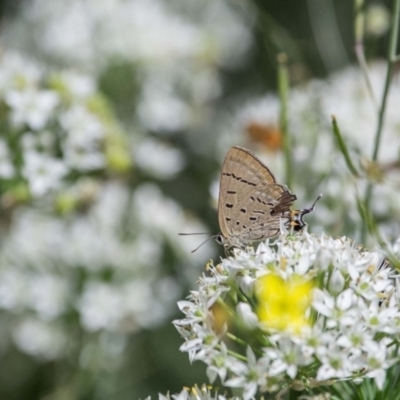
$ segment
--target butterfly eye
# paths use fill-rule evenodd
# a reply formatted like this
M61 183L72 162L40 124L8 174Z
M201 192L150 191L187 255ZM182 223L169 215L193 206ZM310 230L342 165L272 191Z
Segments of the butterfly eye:
M225 242L224 237L220 234L219 234L215 236L215 240L220 244L224 244Z

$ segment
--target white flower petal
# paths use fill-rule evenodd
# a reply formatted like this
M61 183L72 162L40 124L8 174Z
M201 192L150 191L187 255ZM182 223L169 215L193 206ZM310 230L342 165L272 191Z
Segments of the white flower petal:
M353 299L353 291L352 289L348 289L338 295L337 302L337 307L341 310L347 310L351 307Z
M202 339L193 339L187 341L183 344L180 347L180 351L185 352L195 349L198 349L202 343Z

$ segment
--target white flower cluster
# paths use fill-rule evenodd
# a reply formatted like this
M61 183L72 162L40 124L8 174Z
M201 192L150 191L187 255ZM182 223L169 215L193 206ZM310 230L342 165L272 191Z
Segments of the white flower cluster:
M196 59L230 65L235 58L239 58L247 49L250 39L250 34L243 18L227 1L221 0L200 5L194 0L178 0L172 4L162 0L105 0L100 3L95 0L89 0L84 3L61 0L54 1L50 4L44 0L34 0L22 10L24 16L18 21L13 21L12 26L6 26L6 43L12 46L17 39L20 46L22 42L35 48L39 47L46 55L97 70L101 69L113 59L127 59L139 64L150 65ZM14 37L17 32L19 37Z
M200 360L207 364L207 374L212 382L219 376L224 386L243 388L243 399L250 399L259 391L284 391L290 388L304 389L332 383L338 380L374 377L378 388L383 386L387 369L400 358L396 338L400 333L400 286L396 273L383 262L383 258L376 252L369 252L357 248L353 242L345 237L336 239L323 235L316 237L305 232L296 237L284 236L272 243L261 243L257 249L235 250L234 256L224 259L217 266L209 266L210 274L200 277L198 290L192 291L188 299L177 304L185 315L184 319L173 321L185 341L180 350L187 352L191 361ZM312 291L312 302L307 315L314 321L299 333L288 330L278 330L262 331L262 325L255 308L255 283L257 279L268 274L276 274L286 283L292 276L301 276L316 283ZM229 308L223 328L214 307L221 302ZM238 322L247 327L247 334L241 328L241 336L234 336L234 327Z
M169 246L176 259L194 262L189 250L187 241L180 240L176 232L170 233L171 225L182 231L204 230L201 224L185 215L179 205L164 196L156 186L147 184L138 187L131 198L129 188L119 183L110 183L100 187L90 210L65 219L49 215L32 208L21 210L15 215L14 222L7 235L2 238L0 257L0 310L7 313L12 322L8 326L12 338L20 350L44 360L64 357L71 332L78 328L87 333L106 332L120 335L160 325L171 315L180 292L176 279L162 270L163 246ZM195 272L194 268L184 268L189 280ZM71 324L68 317L72 314L78 315L75 324Z
M200 389L196 384L193 388L184 388L181 392L177 394L167 395L159 394L158 400L215 400L240 400L240 397L235 396L229 397L225 395L220 393L212 388L205 386L207 385L202 385ZM144 400L151 400L150 396Z
M41 0L33 0L23 10L23 15L4 28L4 40L7 46L21 48L28 53L35 49L35 53L44 53L49 59L55 59L63 65L74 65L97 76L107 71L113 75L113 66L127 63L134 66L135 80L138 84L135 88L135 96L138 102L135 112L139 124L149 131L175 132L198 125L199 121L198 114L205 104L220 94L221 86L218 71L220 66L232 68L245 56L251 42L249 22L226 0L201 3L191 0L181 0L170 2L163 0L105 0L100 3L96 0L80 1L56 0L51 3ZM133 79L130 73L125 79Z
M15 52L7 51L1 55L0 80L0 101L6 105L2 128L8 133L0 141L0 179L22 178L27 181L30 193L33 197L40 197L64 185L70 173L86 173L107 168L110 162L107 158L109 149L107 140L112 136L119 135L115 123L95 104L102 102L94 80L90 76L67 70L56 73L48 73L42 65L37 64Z

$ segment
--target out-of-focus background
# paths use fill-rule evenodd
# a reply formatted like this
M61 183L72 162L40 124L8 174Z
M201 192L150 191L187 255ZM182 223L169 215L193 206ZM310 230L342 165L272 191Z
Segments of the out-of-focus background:
M366 1L362 10L365 51L373 95L369 92L355 55L355 3L347 0L268 1L218 0L1 0L0 88L0 398L10 400L29 399L135 399L167 392L178 392L185 386L207 382L203 364L190 365L186 355L178 351L181 341L170 321L181 316L175 302L188 294L210 258L217 260L223 250L211 241L191 255L203 236L178 236L179 232L219 232L216 209L220 165L230 145L242 145L257 153L284 184L285 176L282 137L279 125L278 55L285 52L290 82L287 107L293 169L291 189L297 196L296 209L310 206L320 192L325 195L308 219L310 231L359 238L360 217L356 199L363 194L366 183L351 176L333 138L330 117L335 114L355 164L378 184L372 207L383 235L391 242L397 238L400 215L399 188L400 83L396 75L390 92L379 166L370 162L379 104L385 76L391 1Z

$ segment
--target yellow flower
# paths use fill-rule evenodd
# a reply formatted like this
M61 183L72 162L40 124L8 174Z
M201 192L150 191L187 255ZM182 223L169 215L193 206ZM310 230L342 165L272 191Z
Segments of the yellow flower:
M221 305L217 302L210 307L210 310L212 314L212 326L215 332L219 334L223 332L224 330L225 325L228 323L229 315L226 309Z
M309 280L307 281L298 276L293 276L286 280L275 274L272 273L261 277L257 280L256 287L256 291L259 302L258 309L258 315L260 320L266 329L289 330L298 334L304 327L310 325L311 321L307 315L307 311L311 303L311 292L314 286L313 281Z

